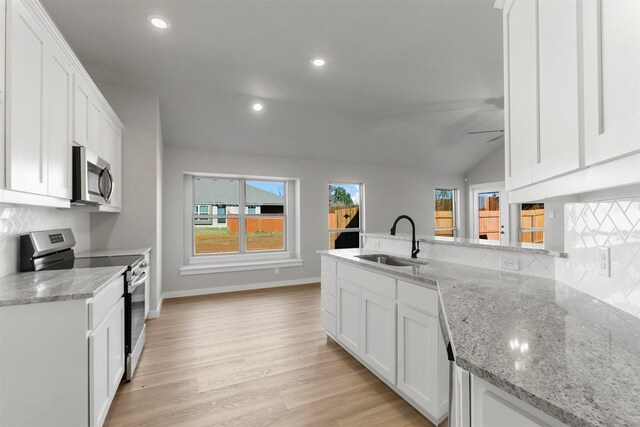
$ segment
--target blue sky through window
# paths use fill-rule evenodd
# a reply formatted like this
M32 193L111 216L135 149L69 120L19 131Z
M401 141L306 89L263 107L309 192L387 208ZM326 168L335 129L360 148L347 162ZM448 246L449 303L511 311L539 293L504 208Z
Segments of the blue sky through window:
M270 192L278 196L284 196L285 191L284 190L284 182L262 181L253 181L247 180L246 183L251 186Z
M359 185L353 184L352 184L331 183L332 186L344 188L351 196L351 197L355 204L360 204L360 196Z

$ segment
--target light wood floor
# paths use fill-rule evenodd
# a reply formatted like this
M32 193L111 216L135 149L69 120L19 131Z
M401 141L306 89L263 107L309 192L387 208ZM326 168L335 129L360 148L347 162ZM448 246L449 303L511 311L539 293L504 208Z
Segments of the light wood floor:
M160 317L147 322L147 342L134 378L130 383L121 385L106 421L105 426L193 426L216 425L341 426L386 426L433 425L326 336L320 324L320 295L319 284L165 300Z

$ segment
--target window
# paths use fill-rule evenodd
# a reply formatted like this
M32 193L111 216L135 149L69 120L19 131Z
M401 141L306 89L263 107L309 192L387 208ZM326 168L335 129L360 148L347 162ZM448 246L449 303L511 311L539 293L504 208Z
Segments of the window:
M455 237L457 234L457 198L456 196L457 190L453 189L435 189L435 214L434 216L435 236Z
M328 190L328 215L329 245L330 249L356 248L360 247L360 234L363 230L362 217L363 184L359 183L329 183Z
M529 243L544 244L544 203L529 203L521 205L520 226L521 230L521 242Z
M284 251L286 247L286 181L278 181L218 178L212 177L193 177L193 201L194 205L193 226L193 255L232 254L240 254L263 251Z

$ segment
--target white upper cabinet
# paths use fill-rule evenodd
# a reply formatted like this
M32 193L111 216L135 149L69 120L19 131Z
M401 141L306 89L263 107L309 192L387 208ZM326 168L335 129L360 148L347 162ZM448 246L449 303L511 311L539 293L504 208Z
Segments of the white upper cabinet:
M89 85L82 75L76 74L74 77L74 94L73 125L74 129L73 136L73 141L78 144L83 146L99 156L103 156L101 120L102 110Z
M531 183L531 177L533 148L537 143L538 137L537 120L538 122L536 79L536 36L535 3L531 1L518 1L513 4L510 10L505 10L504 22L505 88L505 127L506 183L507 189L522 187Z
M506 177L507 189L515 189L569 172L580 167L580 154L578 64L577 44L578 40L578 11L576 0L557 1L515 0L505 8L504 18L505 84Z
M43 28L32 13L19 1L9 1L8 5L7 22L7 76L6 148L7 158L6 184L8 189L47 196L47 190L48 147L45 126L45 63L47 56L47 36Z
M640 91L640 3L636 0L499 0L496 5L504 9L505 100L506 184L511 204L589 192L640 183Z
M588 0L583 3L584 57L584 70L585 154L587 166L636 152L640 150L640 2L633 0L604 1Z
M533 147L532 182L538 182L578 169L580 164L579 98L578 67L578 9L576 0L549 1L542 0L537 1L536 20L538 28L537 46L538 66L538 116L537 130L538 138Z
M0 180L0 203L63 207L69 207L72 196L72 146L74 142L102 156L106 149L114 173L121 175L121 135L122 125L93 83L38 0L14 0L7 2L0 0L0 20L7 30L0 32L0 38L6 37L6 43L1 43L7 54L0 55L6 62L0 64L2 81L0 90L6 89L6 102L2 106L5 110L3 125L5 139L0 141L0 172L4 171ZM103 124L107 117L112 127L108 130L109 146L103 147ZM116 206L120 206L120 180L118 177L114 195Z
M72 195L71 175L72 171L71 126L72 90L72 74L70 65L65 56L57 49L51 49L45 59L46 80L45 93L45 108L46 130L48 150L48 196L70 199Z

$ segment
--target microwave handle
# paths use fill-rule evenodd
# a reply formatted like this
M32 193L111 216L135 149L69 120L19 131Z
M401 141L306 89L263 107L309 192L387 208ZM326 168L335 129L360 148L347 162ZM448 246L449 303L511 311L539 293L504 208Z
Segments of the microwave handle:
M110 198L114 187L113 177L110 171L106 168L105 168L100 172L99 181L103 180L103 176L105 173L108 175L110 184L109 187L107 194L103 194L102 188L99 184L99 190L101 197L103 197L107 202Z

